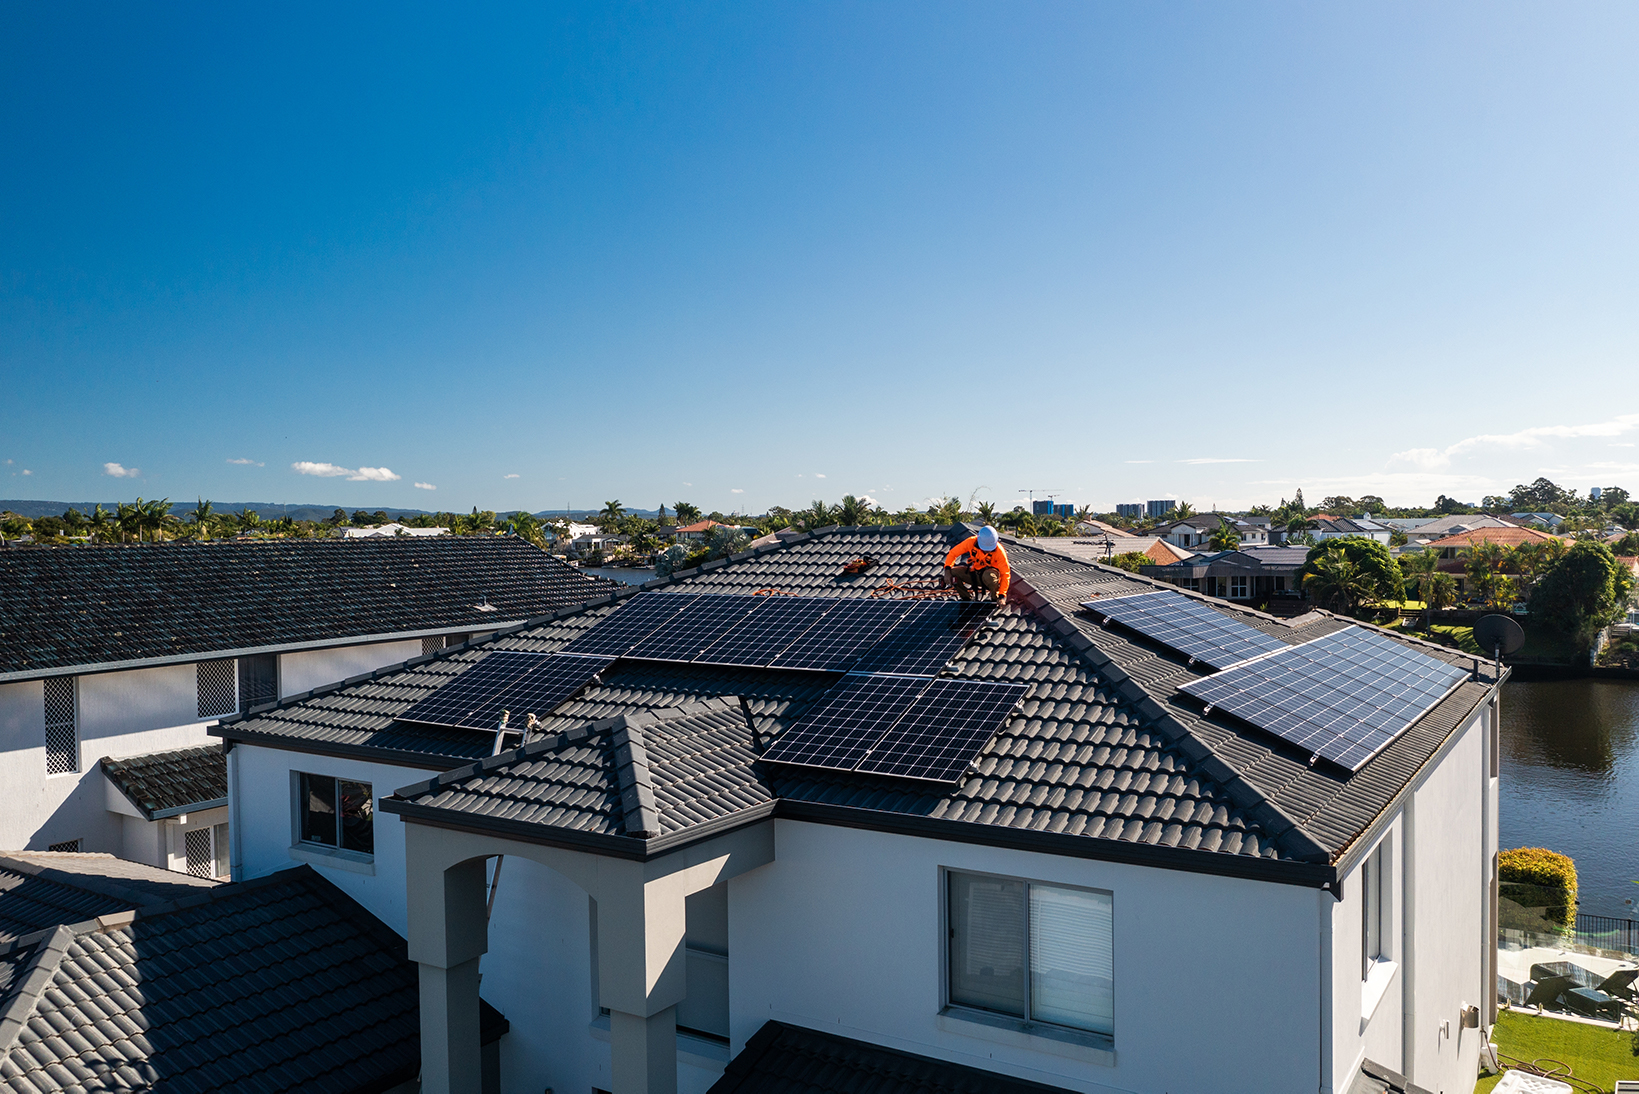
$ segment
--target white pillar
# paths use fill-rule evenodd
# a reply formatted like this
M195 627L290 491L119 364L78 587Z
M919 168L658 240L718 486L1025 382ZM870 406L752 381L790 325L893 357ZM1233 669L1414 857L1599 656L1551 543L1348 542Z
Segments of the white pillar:
M481 1094L481 1074L479 1015L479 957L447 969L428 963L419 963L420 1001L422 1091L427 1094Z
M611 1075L614 1094L677 1094L677 1074L676 1007L670 1006L648 1017L611 1010Z
M421 1094L479 1094L481 1087L479 1015L479 959L487 949L487 920L485 914L485 858L472 858L443 870L420 865L416 856L407 861L409 956L419 965L422 1079Z

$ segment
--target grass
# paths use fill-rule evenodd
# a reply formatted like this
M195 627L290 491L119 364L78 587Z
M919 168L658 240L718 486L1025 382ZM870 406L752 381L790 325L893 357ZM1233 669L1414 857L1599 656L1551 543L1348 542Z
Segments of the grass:
M1607 1092L1612 1090L1616 1081L1622 1079L1639 1079L1639 1058L1632 1054L1633 1034L1581 1023L1536 1016L1512 1010L1499 1012L1494 1038L1500 1053L1524 1060L1553 1059L1569 1065L1576 1078L1594 1083ZM1492 1091L1502 1077L1497 1075L1481 1078L1475 1088L1476 1094Z

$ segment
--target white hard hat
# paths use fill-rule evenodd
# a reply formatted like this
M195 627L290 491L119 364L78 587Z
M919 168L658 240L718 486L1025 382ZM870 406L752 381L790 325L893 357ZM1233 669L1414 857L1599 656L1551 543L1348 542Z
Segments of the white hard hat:
M998 543L998 536L995 529L987 525L980 528L976 534L976 544L979 549L987 552L996 550Z

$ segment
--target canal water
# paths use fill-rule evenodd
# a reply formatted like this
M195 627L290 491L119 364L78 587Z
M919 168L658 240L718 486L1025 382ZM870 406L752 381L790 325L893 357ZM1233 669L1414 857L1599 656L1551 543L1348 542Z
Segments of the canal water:
M583 573L599 576L629 585L640 585L646 582L654 580L656 575L652 569L644 569L613 567L605 567L597 568L587 567L582 569Z
M1499 833L1501 847L1541 846L1569 855L1577 864L1580 912L1639 919L1639 833L1639 682L1582 679L1559 681L1513 682L1504 685Z

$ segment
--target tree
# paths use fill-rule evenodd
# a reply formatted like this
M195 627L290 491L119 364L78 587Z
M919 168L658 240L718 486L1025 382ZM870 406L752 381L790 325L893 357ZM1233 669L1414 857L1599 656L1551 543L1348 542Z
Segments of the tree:
M1195 511L1190 503L1186 501L1180 501L1172 515L1173 519L1178 520L1182 520L1195 515Z
M688 502L678 501L674 505L678 526L686 526L698 522L701 516L701 510L696 506Z
M1352 565L1366 591L1363 595L1354 598L1352 603L1357 605L1368 600L1401 600L1404 595L1404 575L1383 544L1365 537L1351 536L1327 540L1310 550L1300 577L1308 589L1307 576L1316 572L1319 559L1339 551Z
M114 539L117 533L113 516L104 509L99 502L87 519L87 525L93 542L106 542Z
M1238 549L1241 543L1241 537L1232 525L1226 520L1221 519L1219 525L1212 533L1209 539L1209 545L1212 551L1232 551Z
M1345 614L1351 614L1362 603L1374 596L1375 584L1350 557L1339 541L1332 541L1332 545L1312 551L1303 571L1302 579L1305 589L1316 602Z
M1452 575L1445 573L1434 573L1423 596L1430 610L1443 610L1455 604L1457 595L1457 584Z
M987 501L978 504L975 510L975 516L983 524L994 524L997 517L995 506L992 502Z
M1106 565L1110 565L1130 572L1137 573L1141 571L1142 567L1156 565L1156 561L1141 552L1126 552L1104 560Z
M1541 578L1531 596L1530 611L1532 618L1571 638L1584 650L1590 649L1598 631L1625 615L1633 588L1633 573L1618 561L1605 544L1590 540L1579 541Z
M1544 477L1540 477L1528 486L1521 484L1514 487L1509 496L1508 507L1512 512L1554 512L1563 514L1576 500L1574 492L1566 490Z
M334 527L338 527L348 523L348 517L345 509L337 508L330 517L324 522Z
M1409 536L1404 530L1396 529L1391 534L1389 542L1391 547L1405 547L1409 542Z
M838 523L836 510L820 499L815 499L809 507L794 514L797 524L805 530L813 530Z
M838 510L838 522L845 526L857 526L869 523L872 510L871 503L851 495L844 495Z
M1439 551L1426 548L1413 553L1403 553L1399 560L1400 567L1406 575L1417 582L1419 597L1425 604L1423 623L1424 630L1430 625L1429 613L1431 609L1431 590L1435 579L1439 574L1438 566L1440 559ZM1454 591L1455 583L1451 582Z
M1620 556L1632 556L1639 555L1639 532L1629 532L1611 545L1614 554Z
M203 539L209 539L211 530L216 518L213 505L208 501L201 498L196 500L196 506L188 515L188 523L192 525L197 536Z
M1442 494L1436 500L1434 509L1443 515L1455 515L1471 513L1473 507Z
M1342 495L1323 498L1320 504L1321 510L1330 514L1346 516L1352 516L1360 511L1354 499Z
M617 498L616 500L606 502L598 518L603 526L609 529L616 527L621 519L625 514L625 509Z

